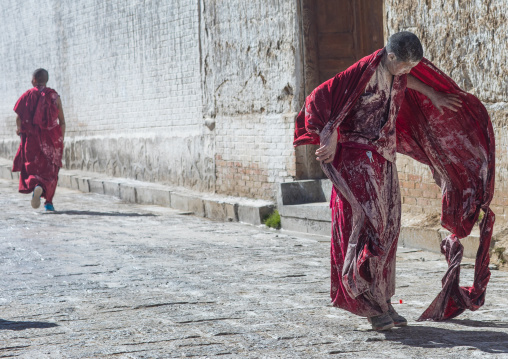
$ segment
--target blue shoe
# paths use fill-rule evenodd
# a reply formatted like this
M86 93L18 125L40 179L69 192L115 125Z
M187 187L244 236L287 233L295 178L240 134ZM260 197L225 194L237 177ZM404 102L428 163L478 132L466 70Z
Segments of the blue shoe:
M32 198L31 201L31 206L35 209L40 207L40 203L41 201L40 199L43 192L43 188L39 186L36 186L33 192Z
M50 203L46 203L44 206L46 211L55 211L55 210L54 206Z

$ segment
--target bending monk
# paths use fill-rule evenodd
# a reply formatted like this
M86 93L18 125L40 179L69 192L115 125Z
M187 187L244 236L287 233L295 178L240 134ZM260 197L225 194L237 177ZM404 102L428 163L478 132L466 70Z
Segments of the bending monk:
M54 212L53 199L57 185L59 169L62 165L63 143L65 131L65 120L60 97L56 91L46 86L49 78L47 70L38 69L33 72L32 83L33 87L22 95L15 105L14 110L17 114L16 122L17 128L16 133L21 137L21 143L14 160L13 171L20 172L19 193L32 193L31 204L33 208L39 208L41 201L41 197L45 197L45 210Z
M334 184L332 196L331 291L333 305L368 318L374 330L386 330L395 326L407 326L407 320L396 312L390 303L395 291L395 263L401 216L401 199L396 164L397 139L396 120L407 88L415 90L425 95L441 114L447 109L456 112L462 103L458 95L438 92L411 75L406 75L423 59L423 48L417 36L408 32L401 32L390 36L386 47L361 60L343 72L321 85L307 98L305 107L297 118L295 138L295 145L310 144L321 144L316 154L325 172ZM334 165L332 171L327 170L326 164Z

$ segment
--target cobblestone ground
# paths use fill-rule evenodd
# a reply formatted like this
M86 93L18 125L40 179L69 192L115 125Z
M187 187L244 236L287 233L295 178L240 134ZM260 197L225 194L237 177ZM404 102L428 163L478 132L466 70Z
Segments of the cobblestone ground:
M182 214L162 207L128 205L110 197L76 192L59 187L55 201L58 213L50 214L30 208L28 195L18 194L14 182L0 180L0 287L0 358L178 358L183 357L262 358L429 358L508 357L508 272L493 271L485 306L476 312L467 312L455 320L443 323L414 322L438 292L446 266L443 256L416 250L399 248L396 301L404 300L395 308L410 319L410 326L380 333L371 330L366 320L329 306L329 244L327 239L239 224L215 222ZM472 265L464 265L462 275L463 283L471 283Z

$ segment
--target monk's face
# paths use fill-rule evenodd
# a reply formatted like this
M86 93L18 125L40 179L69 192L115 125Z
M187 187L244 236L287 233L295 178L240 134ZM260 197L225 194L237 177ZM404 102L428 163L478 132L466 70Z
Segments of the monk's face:
M398 60L394 53L389 53L387 57L386 63L385 63L388 70L393 76L398 76L409 73L413 67L414 67L420 62L406 62Z

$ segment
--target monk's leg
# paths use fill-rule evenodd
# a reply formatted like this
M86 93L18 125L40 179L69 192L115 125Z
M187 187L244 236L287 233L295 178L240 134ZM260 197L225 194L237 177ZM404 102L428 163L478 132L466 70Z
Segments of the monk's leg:
M46 198L46 204L51 204L57 185L59 168L48 160L41 149L39 141L36 136L28 135L22 141L22 156L23 162L20 169L20 174L19 193L34 193L31 201L32 207L37 208L40 204L40 197Z
M388 307L388 312L393 321L396 326L403 326L407 325L407 320L396 312L391 303L392 297L395 293L396 254L400 230L401 208L401 201L397 170L395 164L387 161L384 172L384 180L380 192L380 203L386 210L386 218L383 224L383 230L381 234L381 241L385 248L384 253L378 257L371 258L371 267L383 270L377 275L373 276L372 291L376 292L375 296L380 298L385 297Z
M58 181L58 175L59 169L57 166L53 166L53 168L50 175L50 179L46 183L46 189L44 193L44 196L46 200L45 203L45 209L49 211L54 211L53 203L53 199L56 189Z
M332 296L333 304L361 316L374 317L386 314L388 310L387 296L393 296L395 267L394 263L400 220L400 196L395 166L375 153L373 163L368 158L364 150L352 149L345 149L340 162L341 166L340 171L348 187L354 195L364 216L362 224L352 223L354 208L339 191L332 205ZM362 226L358 238L352 238L354 226ZM354 263L347 263L348 251L354 250L353 257ZM361 283L355 288L351 287L350 282ZM354 246L349 242L355 240Z

